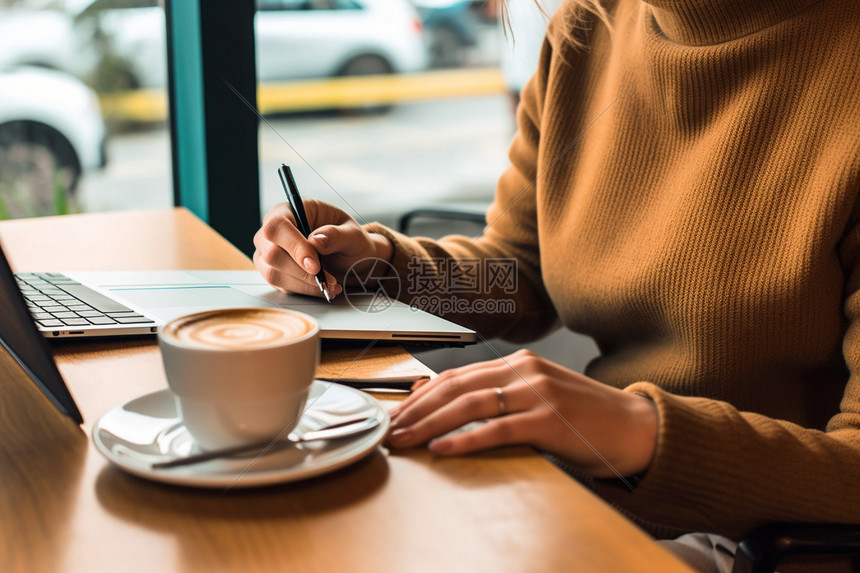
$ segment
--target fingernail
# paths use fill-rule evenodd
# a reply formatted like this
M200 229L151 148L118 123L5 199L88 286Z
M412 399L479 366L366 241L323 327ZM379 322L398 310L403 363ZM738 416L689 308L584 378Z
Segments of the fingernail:
M312 273L314 272L314 260L310 257L305 257L303 261L303 265L307 272Z
M452 446L451 440L444 439L440 439L434 441L430 443L428 447L434 453L438 454L442 454L451 450Z
M331 289L334 294L338 294L342 292L343 290L343 288L338 284L336 284L332 286Z
M394 445L401 445L407 443L412 436L412 431L405 429L397 429L391 433L390 442Z
M394 406L390 411L389 409L389 415L392 420L397 417L400 413L402 409L402 405L396 405L398 406Z
M315 234L311 237L314 241L315 240L321 244L321 246L327 246L329 238L325 234L319 233L317 234Z

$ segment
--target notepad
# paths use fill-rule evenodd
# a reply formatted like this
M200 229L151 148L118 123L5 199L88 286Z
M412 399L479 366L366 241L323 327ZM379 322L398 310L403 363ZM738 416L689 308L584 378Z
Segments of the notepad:
M321 380L333 381L355 387L390 387L407 389L417 380L435 377L434 371L400 348L379 348L375 347L363 352L351 349L326 350L325 359L317 370L316 377Z

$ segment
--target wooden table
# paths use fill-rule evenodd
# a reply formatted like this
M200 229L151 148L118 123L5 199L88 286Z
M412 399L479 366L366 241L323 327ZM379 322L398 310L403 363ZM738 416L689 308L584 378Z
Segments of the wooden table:
M251 490L212 491L168 486L131 477L107 464L88 439L92 424L112 406L166 385L155 340L56 343L56 359L87 421L81 429L55 412L6 352L0 354L0 572L105 571L131 572L214 571L532 572L541 571L687 571L684 566L623 517L528 448L508 448L473 456L449 459L437 458L424 449L375 453L359 463L316 480ZM0 240L15 270L251 269L249 260L186 210L84 215L0 223Z

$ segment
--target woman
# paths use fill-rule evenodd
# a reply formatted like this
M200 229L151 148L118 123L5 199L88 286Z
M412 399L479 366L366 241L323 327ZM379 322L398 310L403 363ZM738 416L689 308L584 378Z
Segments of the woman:
M395 415L390 444L404 448L426 443L438 454L454 455L509 443L533 444L591 475L599 494L651 526L716 533L737 540L756 525L772 521L859 521L860 517L860 293L860 73L860 3L845 0L618 0L601 11L585 11L569 0L550 23L537 73L525 88L508 170L501 176L484 235L478 238L410 239L378 225L360 226L330 204L311 203L308 208L316 231L307 242L298 234L284 205L273 209L256 237L256 265L270 283L286 290L316 294L317 252L339 282L347 267L370 256L388 260L403 278L417 261L436 273L441 285L471 260L516 259L518 279L514 314L449 314L483 335L532 340L561 325L594 337L602 353L581 376L527 352L446 372L416 391ZM466 421L491 418L479 429L435 439ZM498 288L464 297L491 299L506 295Z

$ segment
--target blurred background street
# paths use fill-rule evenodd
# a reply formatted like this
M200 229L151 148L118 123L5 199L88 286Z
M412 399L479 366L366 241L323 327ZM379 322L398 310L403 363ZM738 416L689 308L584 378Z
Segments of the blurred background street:
M261 206L264 211L285 198L275 170L282 163L290 163L305 195L339 204L359 219L388 220L419 204L462 202L487 202L491 199L496 179L507 164L506 150L512 133L512 123L497 120L506 110L507 102L500 95L416 103L397 106L386 116L373 115L349 117L321 113L303 116L267 118L260 127L260 154ZM163 127L112 136L108 148L110 162L105 169L87 176L81 188L81 201L88 211L165 207L172 204L169 139ZM255 193L250 189L237 189L236 193Z
M306 195L336 202L360 218L389 221L412 206L453 202L490 202L496 179L506 165L506 150L513 131L513 115L499 67L500 36L496 21L483 13L483 3L453 0L258 0L257 28L258 106L268 121L260 123L260 206L262 214L283 197L274 171L282 161L291 165ZM0 217L169 207L173 202L172 175L166 96L166 47L163 9L157 0L0 0L0 88L4 74L9 75L8 90L22 102L11 106L4 126L4 105L0 97L0 203ZM59 91L89 91L98 108L84 101L76 110ZM51 91L28 86L44 79L66 82ZM33 94L39 91L43 109L32 109ZM255 193L254 189L236 189L237 193ZM77 126L63 116L77 116ZM65 199L58 202L58 191L65 191Z

